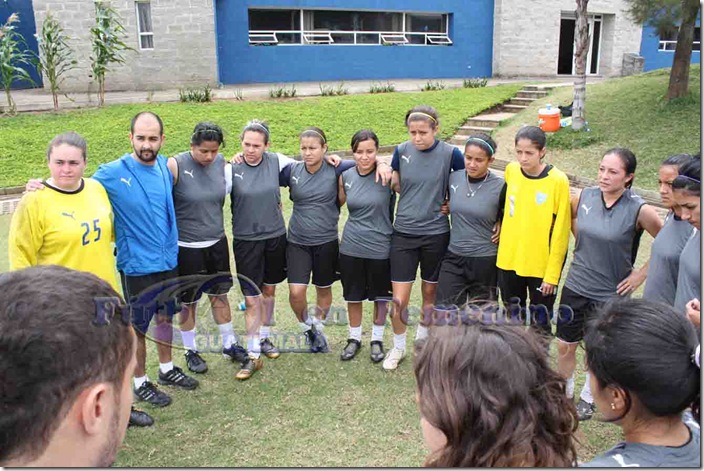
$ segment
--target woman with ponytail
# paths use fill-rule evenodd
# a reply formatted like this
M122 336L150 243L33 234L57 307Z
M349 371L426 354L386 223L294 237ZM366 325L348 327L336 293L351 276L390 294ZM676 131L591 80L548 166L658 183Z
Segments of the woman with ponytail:
M585 465L591 467L701 467L699 414L700 392L700 349L696 331L685 316L664 304L638 299L615 299L598 311L593 321L589 323L585 337L586 359L590 375L591 389L601 420L614 423L622 428L625 440ZM691 417L685 410L691 407Z

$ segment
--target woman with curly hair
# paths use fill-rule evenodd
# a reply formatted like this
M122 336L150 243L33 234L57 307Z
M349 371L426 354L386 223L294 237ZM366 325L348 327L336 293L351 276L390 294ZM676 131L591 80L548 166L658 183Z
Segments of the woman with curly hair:
M441 327L431 330L428 340L417 350L414 369L417 382L417 399L421 417L421 428L430 453L424 465L431 467L570 467L576 464L576 452L573 435L578 425L575 407L565 396L565 380L550 367L544 345L535 332L506 325L489 325L477 324Z

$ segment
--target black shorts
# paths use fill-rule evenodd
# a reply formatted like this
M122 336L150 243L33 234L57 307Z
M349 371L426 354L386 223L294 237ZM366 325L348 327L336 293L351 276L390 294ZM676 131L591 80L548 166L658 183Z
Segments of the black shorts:
M366 300L374 301L379 300L392 300L390 272L390 264L389 259L373 259L356 257L340 254L339 260L340 278L343 288L343 297L346 302L360 302Z
M129 276L120 271L121 281L125 300L129 303L132 323L135 329L140 332L146 334L154 314L158 312L166 314L170 317L180 311L179 297L181 293L178 272L178 268L172 270L140 276Z
M446 252L449 243L450 233L434 235L412 235L394 231L392 236L390 253L391 275L392 282L414 282L419 263L421 271L421 279L427 282L436 283L438 279L442 260Z
M269 239L249 241L245 240L233 240L233 249L239 283L244 296L260 296L263 285L275 285L285 280L287 275L287 262L286 258L287 242L286 234Z
M544 295L538 290L542 284L542 278L520 276L514 271L498 269L498 284L502 300L510 316L525 321L527 313L530 312L530 325L546 336L552 336L552 320L556 295Z
M445 306L462 306L474 300L488 301L497 299L497 279L496 256L476 257L467 257L458 255L448 251L442 262L438 282L436 306L441 309Z
M310 283L311 273L312 271L312 284L318 287L324 288L332 285L335 281L339 279L338 266L339 265L338 256L339 247L337 238L333 241L318 245L308 246L291 243L289 242L287 247L286 256L288 267L288 283L292 284L307 285Z
M560 300L560 311L571 311L571 316L561 316L557 324L556 337L566 343L575 343L579 342L584 338L585 326L588 321L595 312L603 303L583 296L578 294L566 287L563 287Z
M214 245L203 248L192 248L179 246L178 259L178 268L179 276L184 277L191 275L220 275L211 279L203 277L203 284L187 283L188 287L182 292L182 302L187 303L197 302L204 292L210 295L220 295L225 294L232 288L233 284L230 268L228 243L227 238L223 237Z

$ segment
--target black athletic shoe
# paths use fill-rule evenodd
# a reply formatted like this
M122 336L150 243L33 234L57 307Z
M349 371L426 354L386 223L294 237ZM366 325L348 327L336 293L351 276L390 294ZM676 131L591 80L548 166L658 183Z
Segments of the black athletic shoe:
M318 332L315 326L311 326L311 329L305 332L306 337L312 353L328 353L329 351L327 340L325 336L320 332Z
M587 402L580 398L580 399L576 407L577 412L579 421L585 421L591 419L595 411L595 405Z
M198 381L184 374L183 370L178 367L174 366L170 371L165 374L159 371L158 380L158 384L173 386L188 390L193 390L199 385Z
M380 341L372 341L370 344L371 349L370 356L372 362L377 363L382 361L385 357L385 352L383 347L383 343Z
M237 363L243 363L249 358L247 350L239 344L236 343L227 349L222 350L223 357Z
M185 357L188 369L192 372L199 374L204 373L208 371L208 367L206 361L200 356L199 352L192 350L187 350L185 353Z
M143 411L137 409L133 406L131 409L129 421L128 426L145 427L153 425L154 419L150 415Z
M138 389L134 390L134 395L138 400L148 402L148 403L157 407L163 407L168 406L171 402L171 397L167 394L157 388L153 383L146 381Z
M341 354L340 359L343 361L348 361L354 358L357 354L361 348L361 342L355 339L348 339L347 344L344 348Z
M260 343L260 352L268 358L271 359L275 359L280 356L280 352L277 347L273 344L269 338L264 338Z

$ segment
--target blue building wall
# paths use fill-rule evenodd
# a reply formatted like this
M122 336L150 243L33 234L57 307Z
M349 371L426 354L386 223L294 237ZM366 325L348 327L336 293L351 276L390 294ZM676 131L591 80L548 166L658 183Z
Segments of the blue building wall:
M643 26L640 55L644 57L644 71L648 71L663 68L671 68L674 58L675 51L659 51L659 36L655 29L649 26ZM692 51L691 64L700 64L700 51ZM696 26L700 26L700 18L697 18Z
M34 35L36 31L34 14L31 0L0 0L0 25L4 24L12 13L19 13L19 23L15 23L16 31L23 36L27 46L22 49L28 49L36 54L38 51L38 45ZM26 69L35 82L34 84L24 81L14 81L10 88L17 89L37 87L42 87L42 79L35 67Z
M333 81L338 80L416 78L487 77L492 75L493 14L494 0L345 0L215 0L219 80L225 84L300 81ZM248 41L248 8L278 7L292 9L331 9L450 13L449 34L453 42L451 46L305 45L269 46L249 46Z

